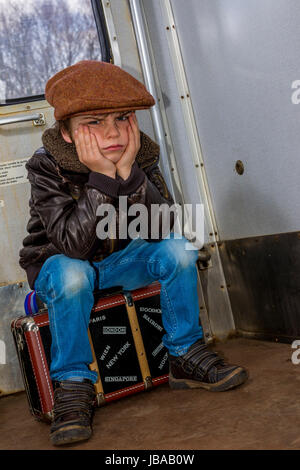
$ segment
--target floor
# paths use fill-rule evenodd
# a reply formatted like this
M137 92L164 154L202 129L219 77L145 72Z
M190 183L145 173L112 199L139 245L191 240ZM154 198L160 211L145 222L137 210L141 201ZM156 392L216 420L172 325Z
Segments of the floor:
M215 393L202 390L171 391L166 383L150 392L128 397L96 410L93 427L94 431L93 437L87 442L75 444L70 448L86 450L96 449L115 450L164 450L177 449L181 450L222 449L300 449L300 365L293 364L291 360L292 350L290 345L239 338L215 345L215 350L222 352L228 362L244 365L249 370L249 379L246 384L234 390L221 393ZM0 398L0 450L19 449L33 450L42 449L54 449L49 441L49 425L37 421L29 414L25 392Z

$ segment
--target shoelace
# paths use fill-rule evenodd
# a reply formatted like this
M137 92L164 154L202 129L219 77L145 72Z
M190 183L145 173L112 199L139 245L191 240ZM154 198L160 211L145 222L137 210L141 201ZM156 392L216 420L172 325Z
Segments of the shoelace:
M72 413L76 413L84 415L90 417L92 412L92 407L94 399L94 391L93 387L86 384L76 384L75 386L62 384L61 387L56 389L54 393L55 402L54 411L55 420L58 420L63 417L67 414Z

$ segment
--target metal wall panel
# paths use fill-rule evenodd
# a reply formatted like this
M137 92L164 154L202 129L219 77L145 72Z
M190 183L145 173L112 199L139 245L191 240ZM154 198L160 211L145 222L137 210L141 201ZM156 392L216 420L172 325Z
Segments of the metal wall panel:
M300 339L300 324L299 320L300 298L300 232L247 238L236 240L229 240L221 243L220 252L225 271L227 283L237 331L244 336L255 338L291 343L295 339Z
M298 54L300 11L300 3L296 0L253 0L249 1L231 0L172 0L171 3L178 33L201 143L206 171L221 239L234 239L253 236L294 231L299 229L300 200L299 195L299 151L300 143L299 120L300 106L292 103L292 82L300 78ZM234 170L237 159L244 163L245 173L241 176ZM182 164L187 163L186 175L190 170L188 163L188 155L182 154Z
M204 203L206 214L210 209L209 205L210 197L205 190L204 185L200 183L199 172L200 168L197 168L193 159L191 148L192 144L189 133L191 125L183 111L182 98L176 77L175 67L181 59L186 57L175 57L173 51L172 44L168 37L171 32L172 24L168 22L164 8L168 0L158 0L153 1L143 0L143 6L151 43L155 65L169 127L170 135L182 186L184 203L197 204ZM202 296L200 296L200 308L204 308L203 301L209 317L210 325L213 335L221 340L235 329L225 278L217 244L215 242L216 235L205 219L205 227L204 240L211 252L212 260L210 268L200 273ZM189 91L186 90L186 98Z
M24 389L21 372L18 361L17 354L10 328L11 320L24 315L24 301L26 294L29 290L27 282L12 284L6 286L0 287L0 342L5 345L4 355L0 355L0 396L16 392Z
M19 180L23 182L9 185L0 185L0 257L1 261L0 266L0 286L27 279L25 273L19 265L19 251L22 246L22 241L26 234L26 227L29 216L29 208L28 203L30 195L30 186L27 180L27 172L24 165L20 172L26 178ZM0 108L0 119L6 117L24 116L39 113L43 113L45 118L45 125L35 127L32 121L2 125L0 127L0 165L6 162L12 163L23 159L27 159L31 157L35 149L39 148L42 145L41 138L43 131L54 123L53 110L46 101L19 104L11 106L7 106Z
M180 100L180 95L177 86L172 63L172 59L168 45L166 30L167 25L163 17L159 2L143 0L143 5L156 65L158 74L159 83L162 91L162 95L169 126L172 142L182 186L184 203L201 203L203 200L198 185L194 167L190 152L189 142L187 137ZM207 234L205 234L205 241L207 241Z

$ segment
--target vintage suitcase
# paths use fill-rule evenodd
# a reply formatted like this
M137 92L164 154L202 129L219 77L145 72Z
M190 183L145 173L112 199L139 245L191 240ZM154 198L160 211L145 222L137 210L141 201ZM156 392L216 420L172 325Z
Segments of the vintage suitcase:
M95 303L90 317L89 332L90 342L94 359L89 369L98 371L99 380L95 385L98 406L134 393L149 390L153 387L168 381L168 356L167 351L162 342L164 332L161 319L160 300L160 284L156 282L149 286L130 292L120 292L114 294L95 297ZM53 396L53 386L49 373L51 337L49 326L47 309L42 309L37 314L25 316L12 321L11 327L17 351L25 388L31 412L36 418L48 421L52 420Z

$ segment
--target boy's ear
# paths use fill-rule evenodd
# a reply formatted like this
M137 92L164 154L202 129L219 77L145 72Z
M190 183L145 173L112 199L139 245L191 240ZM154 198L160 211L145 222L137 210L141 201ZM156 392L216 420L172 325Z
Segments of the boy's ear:
M68 131L64 128L62 127L60 130L62 136L64 140L68 143L73 143Z

